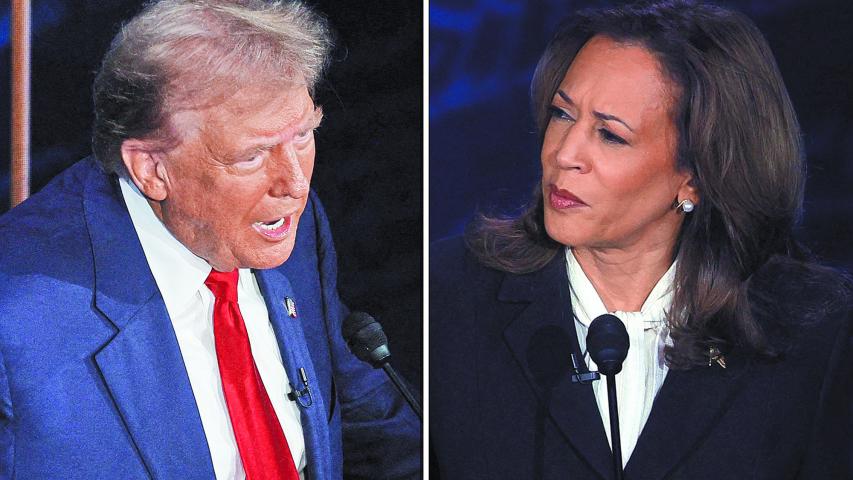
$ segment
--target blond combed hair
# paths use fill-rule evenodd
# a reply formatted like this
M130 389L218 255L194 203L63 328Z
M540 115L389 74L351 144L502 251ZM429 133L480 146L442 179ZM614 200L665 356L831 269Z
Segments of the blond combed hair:
M138 15L121 27L105 57L94 84L95 121L93 127L93 152L104 170L111 173L124 174L120 151L122 142L130 138L158 139L167 144L176 142L178 134L169 125L169 118L180 110L204 108L219 103L246 85L269 84L273 86L288 84L304 84L312 94L324 70L332 44L326 19L299 1L227 0L161 0L148 3Z

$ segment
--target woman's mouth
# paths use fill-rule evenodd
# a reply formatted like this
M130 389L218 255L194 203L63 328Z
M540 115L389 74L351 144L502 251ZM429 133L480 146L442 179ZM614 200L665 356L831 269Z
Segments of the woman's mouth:
M549 186L549 202L552 208L559 210L589 206L579 198L567 190L557 188L554 184Z
M292 215L280 218L266 222L259 221L252 224L252 225L255 230L266 238L273 240L279 240L287 236L290 230Z

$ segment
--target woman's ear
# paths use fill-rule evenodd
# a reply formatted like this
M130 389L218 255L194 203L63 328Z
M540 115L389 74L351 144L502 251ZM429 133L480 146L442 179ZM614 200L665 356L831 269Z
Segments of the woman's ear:
M694 205L698 205L700 201L700 197L699 192L695 185L692 173L686 173L684 178L678 189L676 202L679 203L685 200L690 200Z
M131 180L142 193L148 198L155 201L162 201L167 198L170 185L167 172L163 163L164 157L161 151L157 150L151 143L136 139L126 139L121 146L121 153L122 159Z

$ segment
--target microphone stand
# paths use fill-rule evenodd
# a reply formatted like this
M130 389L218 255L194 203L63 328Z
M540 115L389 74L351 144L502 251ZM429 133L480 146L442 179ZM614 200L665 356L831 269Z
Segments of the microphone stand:
M620 319L611 314L604 314L595 318L589 325L587 335L587 348L591 358L599 368L599 373L604 374L607 379L608 404L611 438L611 445L615 480L622 480L624 476L622 461L621 442L619 426L616 381L615 377L622 369L622 364L626 357L630 346L630 340L626 328Z
M423 421L422 409L418 401L410 391L406 384L389 363L390 352L388 346L388 340L379 323L371 316L363 312L351 312L342 323L342 333L353 354L359 359L368 363L376 369L381 366L396 388L402 395L420 420Z
M398 391L402 394L409 404L420 420L423 420L421 407L413 395L405 385L403 381L389 363L386 362L381 365L383 369L395 385Z
M624 473L622 463L621 440L620 436L617 399L616 390L615 375L606 375L607 381L608 401L611 437L612 453L615 477L615 480L623 480Z

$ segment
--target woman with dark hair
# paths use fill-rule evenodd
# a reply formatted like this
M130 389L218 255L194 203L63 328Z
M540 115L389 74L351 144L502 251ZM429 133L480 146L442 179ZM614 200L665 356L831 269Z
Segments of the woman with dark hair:
M741 13L703 4L675 0L580 12L562 25L539 61L530 92L540 133L542 178L527 209L517 218L480 217L463 238L438 242L431 251L430 299L432 473L445 478L612 478L607 390L604 381L572 382L572 374L598 368L586 353L586 332L592 320L608 312L620 318L628 332L631 345L621 373L616 376L622 459L627 479L850 479L851 283L847 277L815 263L791 235L802 209L805 169L798 122L772 54L760 31Z

